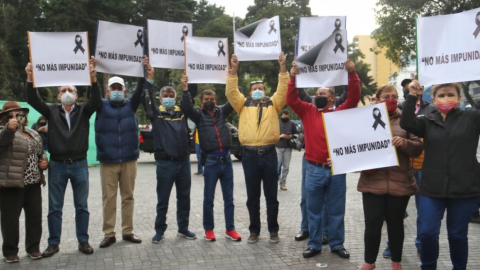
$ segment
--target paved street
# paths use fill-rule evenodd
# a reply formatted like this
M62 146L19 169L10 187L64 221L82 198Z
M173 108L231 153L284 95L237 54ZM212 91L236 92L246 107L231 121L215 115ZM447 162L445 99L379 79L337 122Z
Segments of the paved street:
M279 220L280 228L280 244L269 244L266 222L265 205L262 195L262 231L260 241L255 244L247 244L249 218L246 206L246 193L241 162L234 161L235 187L234 193L236 206L235 216L236 228L243 238L242 242L233 242L223 237L224 227L222 191L217 187L215 203L216 242L203 241L202 213L203 191L203 178L193 176L197 166L195 156L191 154L192 162L192 179L190 229L199 235L199 239L193 241L177 237L175 190L172 194L167 221L169 225L164 242L157 245L150 243L151 238L154 234L153 226L155 217L156 195L156 185L155 166L152 155L142 153L138 166L138 174L135 193L135 232L145 241L141 244L132 244L121 240L120 208L117 215L117 243L106 249L97 248L103 236L102 229L102 209L99 167L90 167L90 193L89 198L90 220L90 243L96 251L93 255L83 255L77 249L77 242L75 234L74 209L71 188L67 190L63 218L63 231L60 252L51 258L33 261L26 257L24 246L24 222L23 213L21 218L20 263L12 264L0 263L0 269L166 269L317 269L316 262L328 263L328 269L356 269L363 264L363 235L364 227L362 203L360 193L356 191L358 174L348 174L347 179L347 188L346 238L345 247L352 253L349 260L339 258L336 254L331 253L328 246L324 246L322 254L310 259L304 259L301 254L306 247L306 242L295 242L293 237L299 230L301 216L299 205L300 200L301 158L304 153L294 152L287 182L288 191L278 191L280 206ZM403 269L419 269L419 261L414 244L416 230L415 223L416 211L412 197L408 210L410 216L405 221L405 240L403 260ZM480 269L480 246L479 241L480 225L471 224L469 237L470 243L469 269ZM452 269L449 256L446 232L443 226L441 237L441 247L439 263L439 269ZM47 245L48 229L46 220L48 205L48 188L43 190L43 235L41 245L41 252ZM390 269L390 262L381 256L386 240L386 229L384 226L381 250L377 263L377 269Z

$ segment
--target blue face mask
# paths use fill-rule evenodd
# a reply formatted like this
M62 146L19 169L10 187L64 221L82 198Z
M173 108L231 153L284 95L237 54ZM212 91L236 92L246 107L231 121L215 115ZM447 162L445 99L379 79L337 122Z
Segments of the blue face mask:
M122 91L112 91L110 97L111 100L115 102L120 102L124 100L124 92Z
M265 95L263 90L255 89L257 90L252 91L252 99L257 100L257 101L262 99L266 96Z
M168 98L164 97L166 98L162 98L162 105L168 110L170 110L175 104L175 98Z

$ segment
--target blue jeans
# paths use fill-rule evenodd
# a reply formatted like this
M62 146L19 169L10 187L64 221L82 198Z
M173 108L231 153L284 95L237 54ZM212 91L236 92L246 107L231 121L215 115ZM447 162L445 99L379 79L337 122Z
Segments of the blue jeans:
M472 213L472 218L476 218L480 217L480 210L479 212L480 204L480 196L478 202L477 200L477 205L475 209L474 210L473 215ZM480 163L479 164L480 166Z
M466 269L468 258L468 225L473 211L477 205L478 197L453 199L443 198L433 198L421 195L420 198L420 232L419 236L421 245L421 269L436 269L437 265L437 261L439 254L439 238L441 223L446 209L447 211L447 223L448 238L450 250L450 256L454 270L462 270Z
M201 156L202 152L199 144L195 143L195 148L197 160L198 161L197 164L197 173L203 173L203 166L201 164Z
M343 243L345 240L345 202L347 190L346 175L344 174L332 175L331 169L326 169L307 163L307 177L305 180L305 187L307 191L307 202L308 224L310 234L310 238L307 246L316 250L322 250L322 208L324 204L327 208L329 218L328 231L330 249L333 250L343 247ZM325 196L332 199L325 201Z
M321 228L322 235L328 235L329 225L329 218L328 209L326 206L328 199L325 195L324 204L322 208L322 230Z
M305 154L303 155L302 164L302 171L301 194L301 202L300 204L302 217L301 222L301 231L307 232L309 231L308 224L307 206L306 201L305 179L306 177L306 165L307 163L305 159ZM322 208L322 234L324 235L328 235L328 210L324 205Z
M156 160L157 189L157 206L156 208L157 214L154 227L157 234L163 234L167 228L166 219L170 196L174 183L176 188L177 202L177 217L178 231L181 232L188 230L190 209L191 170L190 167L190 159L188 158L182 161L162 160Z
M421 222L419 214L419 205L420 195L419 193L415 195L415 204L417 212L416 226L417 230L417 235L415 239L415 245L419 253L420 251L421 253L421 246L419 238L419 234L421 225ZM422 170L413 170L414 177L415 177L417 182L417 186L420 187L421 180L422 174Z
M245 150L243 151L242 162L245 178L247 194L247 202L246 204L249 212L250 222L249 231L252 233L259 234L261 229L260 214L261 185L263 180L263 189L266 202L268 228L269 232L278 232L279 228L278 221L278 215L279 203L277 199L278 186L277 161L277 153L274 149L267 153L262 155Z
M88 230L89 220L88 204L87 203L89 191L89 177L87 160L85 159L69 164L50 160L48 172L48 191L49 199L48 226L49 232L48 245L59 245L60 243L62 228L62 218L65 193L69 178L71 183L73 192L75 211L76 237L79 243L84 242L89 240Z
M326 169L307 163L306 173L307 172L305 187L307 192L307 207L308 219L310 238L307 246L316 250L322 250L322 231L321 227L322 221L322 208L325 203L328 212L329 220L328 229L329 241L329 245L332 250L343 248L345 233L344 218L345 214L346 194L346 174L332 175L330 169ZM325 201L325 196L330 199Z
M228 160L223 162L218 160L207 159L204 168L204 180L205 184L204 189L203 214L203 225L205 230L214 230L214 201L216 185L219 179L221 185L224 203L224 213L226 230L230 231L235 229L234 222L234 214L233 191L234 184L233 181L233 171L231 158L228 156Z
M300 205L302 217L301 222L301 231L308 232L309 230L308 225L307 204L307 196L305 187L306 171L307 163L305 159L305 154L303 155L302 164L302 171L301 192L301 200Z

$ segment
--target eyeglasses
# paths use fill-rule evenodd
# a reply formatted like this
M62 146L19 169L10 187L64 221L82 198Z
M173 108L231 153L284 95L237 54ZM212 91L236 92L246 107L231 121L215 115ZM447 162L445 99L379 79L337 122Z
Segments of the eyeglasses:
M250 83L250 87L251 86L255 84L264 84L264 82L262 81L254 81Z
M396 100L398 99L398 96L394 95L387 95L379 97L384 100L387 99L391 99L389 98Z

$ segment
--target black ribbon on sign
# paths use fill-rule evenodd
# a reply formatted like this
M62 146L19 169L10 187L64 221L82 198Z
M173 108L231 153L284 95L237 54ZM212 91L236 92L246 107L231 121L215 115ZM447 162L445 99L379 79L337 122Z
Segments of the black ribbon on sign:
M188 28L187 26L183 26L182 31L183 34L180 40L181 40L182 43L184 40L184 36L188 36Z
M475 21L477 25L477 27L473 34L475 37L476 39L477 37L480 32L480 12L479 12L476 14Z
M226 55L226 54L224 50L224 45L222 41L219 41L218 43L218 47L219 49L217 53L219 57L221 53L222 54L223 54L224 58Z
M273 30L276 34L277 30L274 26L275 24L274 20L271 20L270 23L270 29L268 33L270 35Z
M339 33L337 33L335 37L335 41L336 45L334 49L334 52L337 53L338 49L342 50L342 53L344 53L345 49L342 44L342 35Z
M134 43L136 48L138 44L141 44L142 48L144 46L143 41L143 32L140 28L137 33L137 41Z
M76 47L75 47L73 51L75 52L75 54L80 50L81 50L83 54L85 50L82 46L82 39L80 35L76 35L75 40Z
M381 113L379 109L378 108L374 108L373 111L373 117L375 120L375 121L372 127L373 127L375 131L379 124L380 125L385 129L386 124L381 120Z
M341 25L341 21L338 17L335 21L335 30L333 32L338 31L342 30L340 29Z

